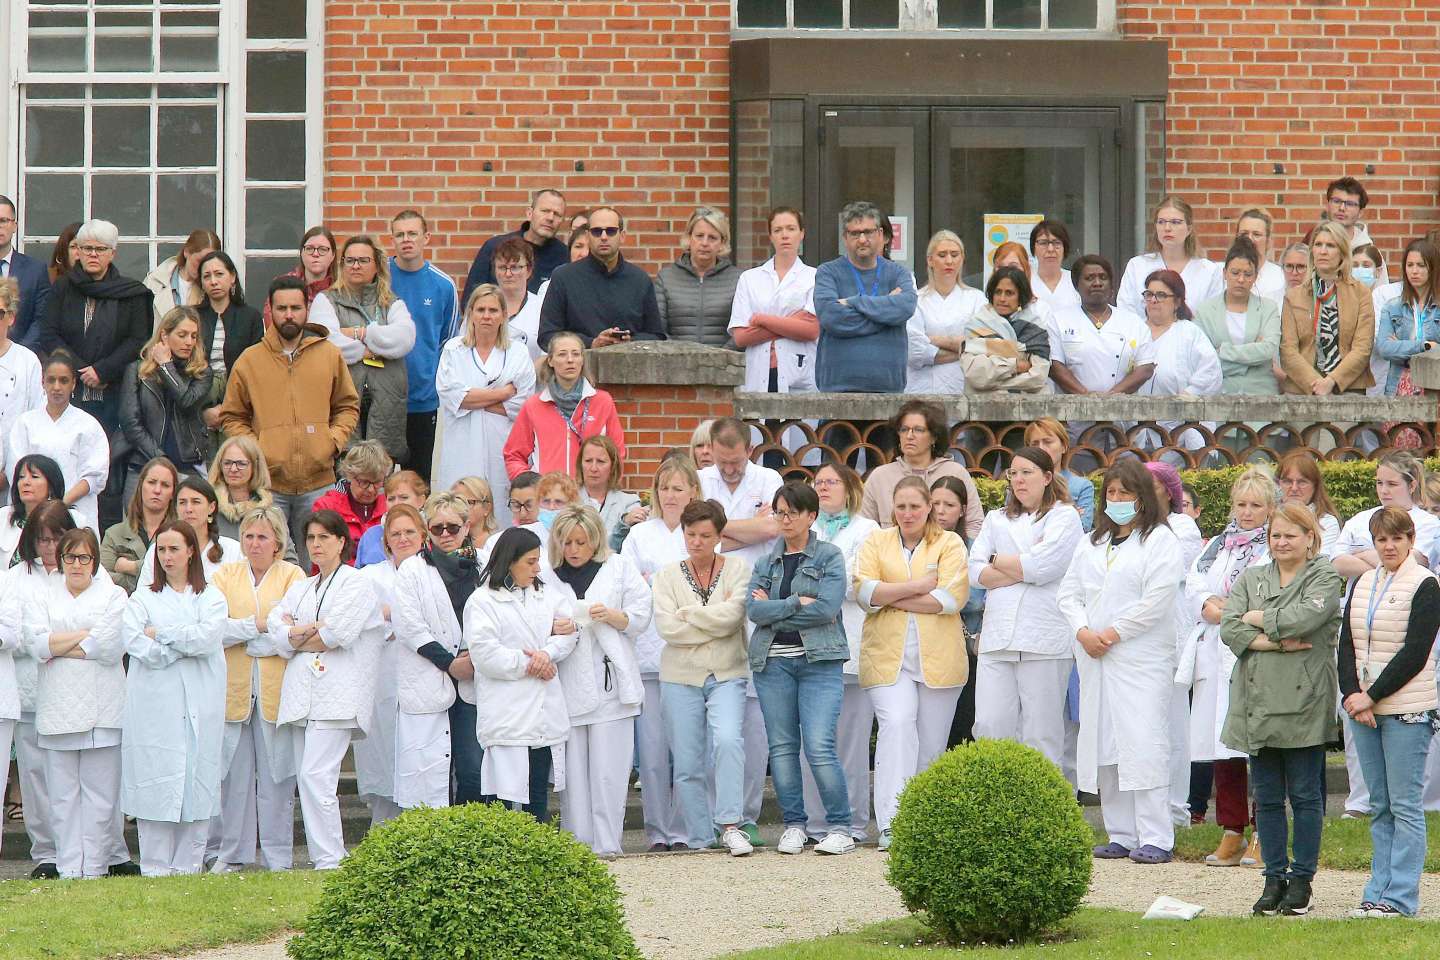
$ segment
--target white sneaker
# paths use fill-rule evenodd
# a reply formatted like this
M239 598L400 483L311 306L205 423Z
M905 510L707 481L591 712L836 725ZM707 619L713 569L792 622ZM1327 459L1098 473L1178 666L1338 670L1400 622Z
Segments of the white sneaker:
M885 829L880 832L878 840L878 849L881 851L886 851L890 848L891 842L891 830Z
M799 854L803 852L807 838L805 831L801 827L791 826L785 829L777 847L779 853L786 854Z
M837 855L853 852L855 848L855 841L848 833L836 832L831 832L816 845L816 853Z
M736 857L748 855L753 852L753 846L744 832L736 827L730 827L725 830L720 841L731 855Z

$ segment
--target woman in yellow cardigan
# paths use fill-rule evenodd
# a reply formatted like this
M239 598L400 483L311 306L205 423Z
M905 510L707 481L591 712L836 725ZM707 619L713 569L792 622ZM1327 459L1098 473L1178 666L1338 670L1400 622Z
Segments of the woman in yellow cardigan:
M875 763L874 802L882 850L889 847L891 825L905 780L928 767L944 750L968 665L960 611L968 597L967 554L962 538L932 522L930 493L920 477L905 477L894 487L892 527L874 531L860 548L855 577L857 603L866 614L860 650L860 682L870 695L879 724Z

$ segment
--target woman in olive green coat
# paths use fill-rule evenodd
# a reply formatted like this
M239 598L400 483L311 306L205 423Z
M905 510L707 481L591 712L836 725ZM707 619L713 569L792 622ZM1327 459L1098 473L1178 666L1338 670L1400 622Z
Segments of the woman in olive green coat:
M1235 583L1221 619L1221 639L1238 658L1231 675L1229 710L1220 736L1225 745L1248 754L1266 882L1263 894L1254 907L1255 914L1305 915L1311 908L1311 881L1317 868L1324 809L1324 750L1337 737L1336 702L1338 683L1336 652L1344 583L1321 551L1322 534L1312 511L1299 503L1286 503L1271 517L1269 533L1270 563L1250 566ZM1287 798L1294 818L1293 858L1286 847L1289 831L1285 805Z

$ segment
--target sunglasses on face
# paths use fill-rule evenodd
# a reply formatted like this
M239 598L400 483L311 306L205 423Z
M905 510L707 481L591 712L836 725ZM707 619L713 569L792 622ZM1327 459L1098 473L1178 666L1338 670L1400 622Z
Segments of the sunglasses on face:
M617 226L602 227L596 226L590 226L589 231L590 235L596 238L617 236L621 229Z
M462 528L461 524L455 523L437 523L429 526L429 530L432 536L438 537L458 535Z

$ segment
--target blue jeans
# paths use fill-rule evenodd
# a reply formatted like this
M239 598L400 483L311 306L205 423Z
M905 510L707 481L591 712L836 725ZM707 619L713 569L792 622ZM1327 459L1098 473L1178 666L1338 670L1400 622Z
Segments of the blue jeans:
M457 805L481 801L483 794L481 788L481 769L483 753L477 739L477 706L467 702L457 695L449 710L452 749L451 754L454 783L453 803Z
M1323 824L1324 802L1324 746L1298 748L1264 748L1249 758L1250 782L1256 805L1256 828L1259 833L1264 864L1263 874L1268 878L1310 880L1316 872ZM1285 807L1287 799L1294 819L1292 859L1288 842L1290 830Z
M712 675L700 686L661 681L662 709L671 746L675 796L679 803L689 846L693 849L705 849L713 839L715 826L739 824L743 818L744 744L742 732L747 684L743 677L719 682ZM712 821L709 807L706 746L708 730L712 747L708 763L714 767L716 804Z
M1430 722L1404 723L1396 716L1376 716L1376 728L1346 719L1371 798L1372 875L1364 891L1363 900L1378 904L1389 904L1407 916L1414 916L1419 910L1419 881L1426 853L1426 824L1422 801L1424 774L1432 733Z
M752 680L763 713L769 748L770 772L786 826L804 827L807 821L799 756L802 744L819 792L829 830L849 834L851 811L847 785L836 751L836 731L844 694L843 659L810 663L806 657L770 657Z
M548 808L549 785L553 763L552 749L548 747L528 748L529 770L529 790L530 802L522 805L520 809L524 812L531 814L539 823L547 823L551 820ZM495 795L485 795L480 797L481 802L488 803L500 802Z

